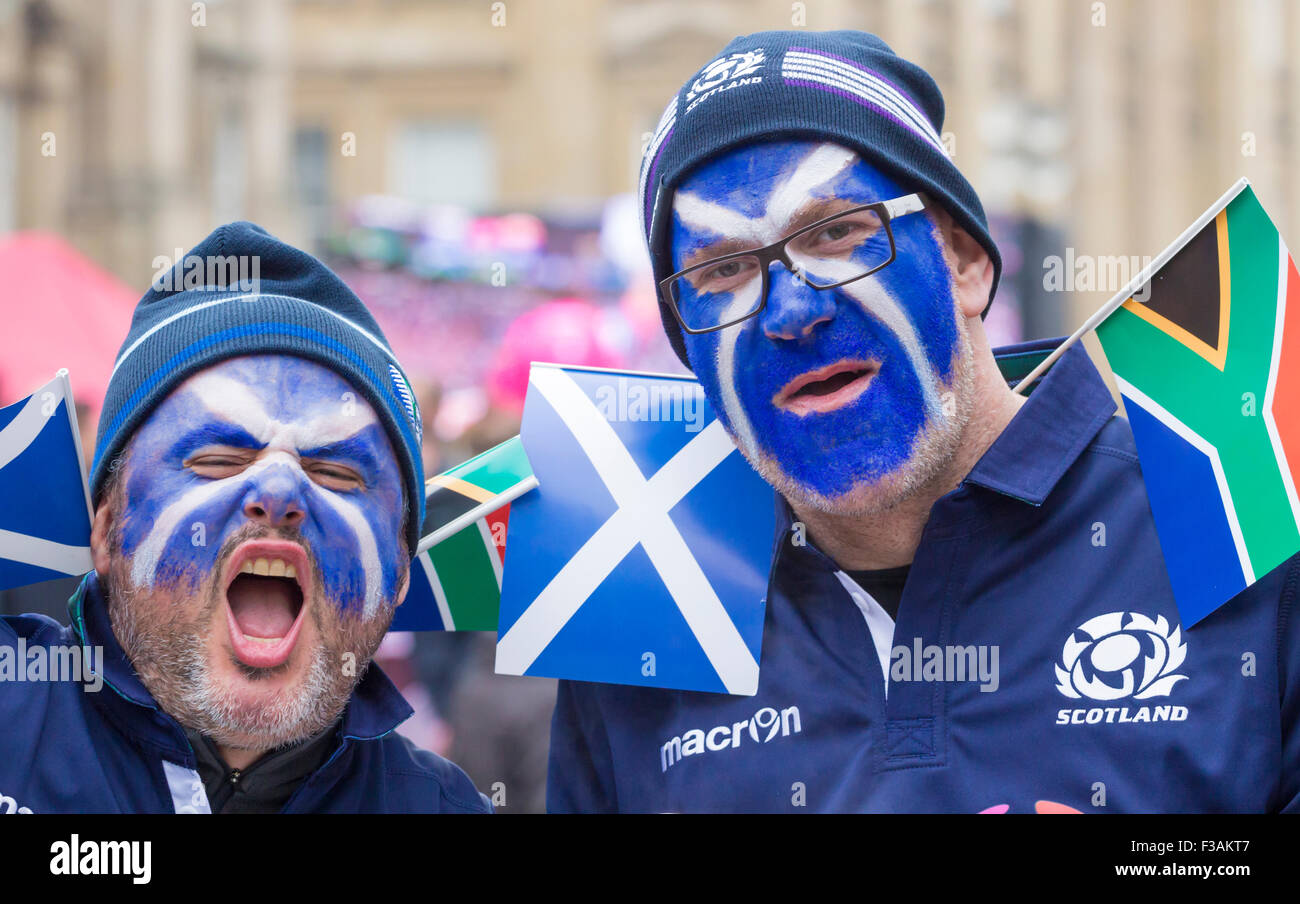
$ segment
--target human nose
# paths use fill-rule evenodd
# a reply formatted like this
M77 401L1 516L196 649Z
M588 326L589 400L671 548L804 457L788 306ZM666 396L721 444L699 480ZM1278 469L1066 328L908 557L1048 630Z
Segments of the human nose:
M243 510L246 517L250 520L272 528L298 527L305 518L304 479L289 463L276 463L268 466L251 478L250 485L244 499Z
M775 260L768 271L768 297L761 321L764 332L770 339L795 340L809 337L818 325L832 321L835 314L835 300L830 292L819 290L810 285L798 269L792 269Z

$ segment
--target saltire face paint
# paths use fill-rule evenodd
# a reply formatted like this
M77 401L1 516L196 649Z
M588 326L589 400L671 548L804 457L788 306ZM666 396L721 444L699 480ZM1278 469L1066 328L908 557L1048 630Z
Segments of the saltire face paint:
M806 282L831 283L862 271L865 261L888 257L888 239L882 230L843 260L800 258L791 250L806 279L775 262L770 271L766 307L759 315L719 331L684 336L691 365L739 447L767 479L790 497L831 509L860 490L915 470L936 434L956 435L951 393L964 340L947 261L932 221L922 212L893 220L896 260L876 273L834 289L817 289ZM729 252L771 244L803 226L853 206L898 198L909 191L843 146L816 141L774 141L740 147L705 164L683 181L674 196L672 250L676 269ZM855 382L842 405L802 407L789 393L812 373L854 367L870 378ZM719 298L685 293L678 305L706 304L737 316L754 308L762 281L756 276Z
M344 378L316 362L285 355L259 355L230 359L196 374L171 393L136 432L128 449L120 530L121 544L134 588L194 594L219 566L218 555L232 536L254 524L270 525L271 536L298 542L306 548L322 598L343 611L369 618L395 598L403 569L400 529L403 511L403 480L385 430L368 403Z

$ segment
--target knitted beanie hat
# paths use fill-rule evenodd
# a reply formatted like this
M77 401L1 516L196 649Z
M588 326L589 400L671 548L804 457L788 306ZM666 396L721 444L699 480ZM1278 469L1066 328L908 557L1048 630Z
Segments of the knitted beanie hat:
M843 31L771 31L735 38L711 61L690 78L668 104L643 157L638 192L656 283L673 273L670 252L673 190L694 168L717 155L751 142L781 138L818 138L844 145L901 183L909 191L923 191L944 208L960 226L985 248L994 266L990 304L1003 266L978 196L947 155L940 139L945 107L937 84L923 69L897 56L884 41L866 32ZM679 358L689 367L680 327L660 296L661 320Z
M117 357L103 404L90 480L92 497L97 505L112 467L134 431L172 390L193 373L228 358L260 353L280 353L303 357L322 364L350 381L370 403L386 430L404 476L408 549L414 554L423 521L425 501L421 443L421 417L408 382L380 328L359 298L326 266L310 255L282 242L252 223L236 222L219 227L167 271L160 273L137 305L127 337Z

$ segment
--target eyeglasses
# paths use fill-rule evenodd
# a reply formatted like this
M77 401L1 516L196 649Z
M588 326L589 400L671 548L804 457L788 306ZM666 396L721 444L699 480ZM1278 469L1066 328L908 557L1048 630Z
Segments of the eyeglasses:
M684 269L660 281L659 290L687 334L699 334L723 329L757 315L765 308L768 294L771 262L780 260L796 281L819 290L835 288L877 272L894 261L896 252L890 221L923 210L926 203L915 193L897 198L855 207L812 223L768 246L722 255Z

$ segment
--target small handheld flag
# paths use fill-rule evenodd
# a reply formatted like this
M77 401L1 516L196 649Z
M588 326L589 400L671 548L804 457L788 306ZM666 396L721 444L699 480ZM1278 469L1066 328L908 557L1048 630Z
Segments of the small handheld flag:
M92 515L73 401L67 370L60 370L54 379L23 400L0 410L0 524L0 590L87 572L93 567L89 545Z
M1119 387L1138 449L1151 508L1182 624L1189 628L1300 549L1300 507L1295 486L1300 477L1300 278L1286 245L1245 179L1239 180L1136 277L1052 353L1023 382L1030 383L1076 340L1094 328Z
M426 630L495 631L497 627L506 533L511 501L538 485L517 436L427 481L426 514L421 541L411 568L411 585L404 603L397 610L390 630Z
M734 447L694 379L534 363L531 370L521 436L541 486L512 505L509 529L510 559L503 584L496 669L500 673L753 695L757 689L766 590L775 526L774 494Z
M1245 180L1208 213L1208 220L1151 277L1137 297L1128 299L1098 326L1097 335L1116 378L1137 443L1152 510L1183 625L1190 626L1300 550L1300 506L1295 487L1300 474L1300 279L1284 241Z

